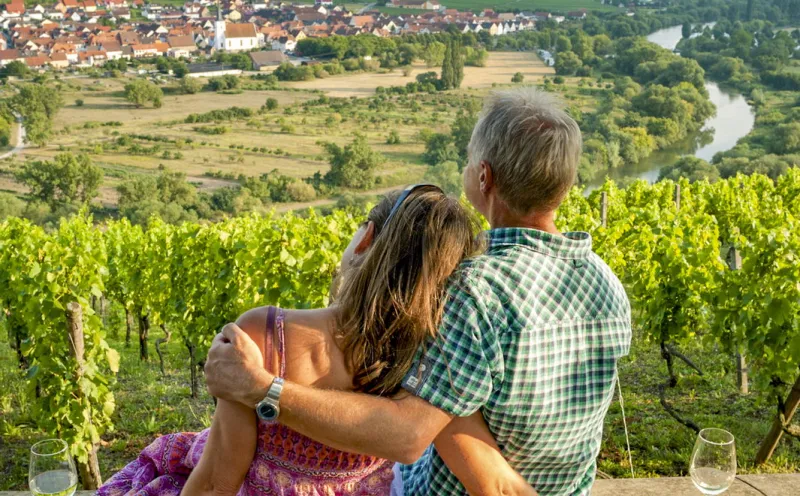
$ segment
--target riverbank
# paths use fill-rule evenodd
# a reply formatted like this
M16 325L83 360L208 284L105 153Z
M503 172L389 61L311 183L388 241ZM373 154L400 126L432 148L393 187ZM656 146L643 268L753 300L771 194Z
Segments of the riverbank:
M710 162L716 153L725 151L734 147L740 139L751 133L755 125L755 111L743 95L733 89L721 87L718 83L706 79L705 87L708 92L710 101L716 106L716 113L706 121L702 129L680 141L655 152L636 163L609 170L606 176L617 181L625 179L642 179L652 183L658 179L661 169L676 162L682 156L691 155ZM673 52L682 37L682 26L678 25L656 31L647 36L647 40ZM587 192L595 189L604 183L605 177L597 177L588 184ZM702 26L713 26L713 22Z

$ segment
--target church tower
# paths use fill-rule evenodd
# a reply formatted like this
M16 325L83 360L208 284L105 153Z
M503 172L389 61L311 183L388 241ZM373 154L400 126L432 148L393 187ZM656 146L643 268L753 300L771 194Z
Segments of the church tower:
M218 0L217 4L218 14L216 22L215 20L214 29L215 33L214 40L214 47L216 51L223 50L225 46L225 40L226 24L222 17L222 6L221 1Z

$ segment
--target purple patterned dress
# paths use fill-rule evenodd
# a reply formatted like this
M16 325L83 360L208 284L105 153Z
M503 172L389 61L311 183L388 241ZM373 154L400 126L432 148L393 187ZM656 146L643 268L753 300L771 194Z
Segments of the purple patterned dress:
M282 425L258 420L257 451L238 496L357 496L388 495L393 477L392 463L384 459L343 452L314 441ZM112 477L98 491L98 496L178 496L192 470L199 462L208 438L209 428L199 433L179 433L162 436L145 448L138 458ZM265 349L271 349L273 330L277 330L280 358L280 377L284 376L283 310L269 307Z

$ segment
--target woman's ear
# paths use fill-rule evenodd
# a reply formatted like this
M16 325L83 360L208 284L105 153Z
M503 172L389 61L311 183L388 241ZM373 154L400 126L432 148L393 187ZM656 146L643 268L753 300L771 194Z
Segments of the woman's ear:
M365 252L372 244L374 240L375 230L375 223L372 221L368 221L366 228L362 237L359 241L354 250L354 254L359 255Z

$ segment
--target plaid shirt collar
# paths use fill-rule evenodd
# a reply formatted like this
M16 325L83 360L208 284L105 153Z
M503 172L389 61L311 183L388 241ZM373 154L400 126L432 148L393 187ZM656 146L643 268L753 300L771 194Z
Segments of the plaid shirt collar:
M567 232L561 236L534 229L524 228L498 228L485 231L484 235L488 241L488 251L503 246L523 246L550 257L565 259L586 259L592 252L592 240L590 234L585 232Z

